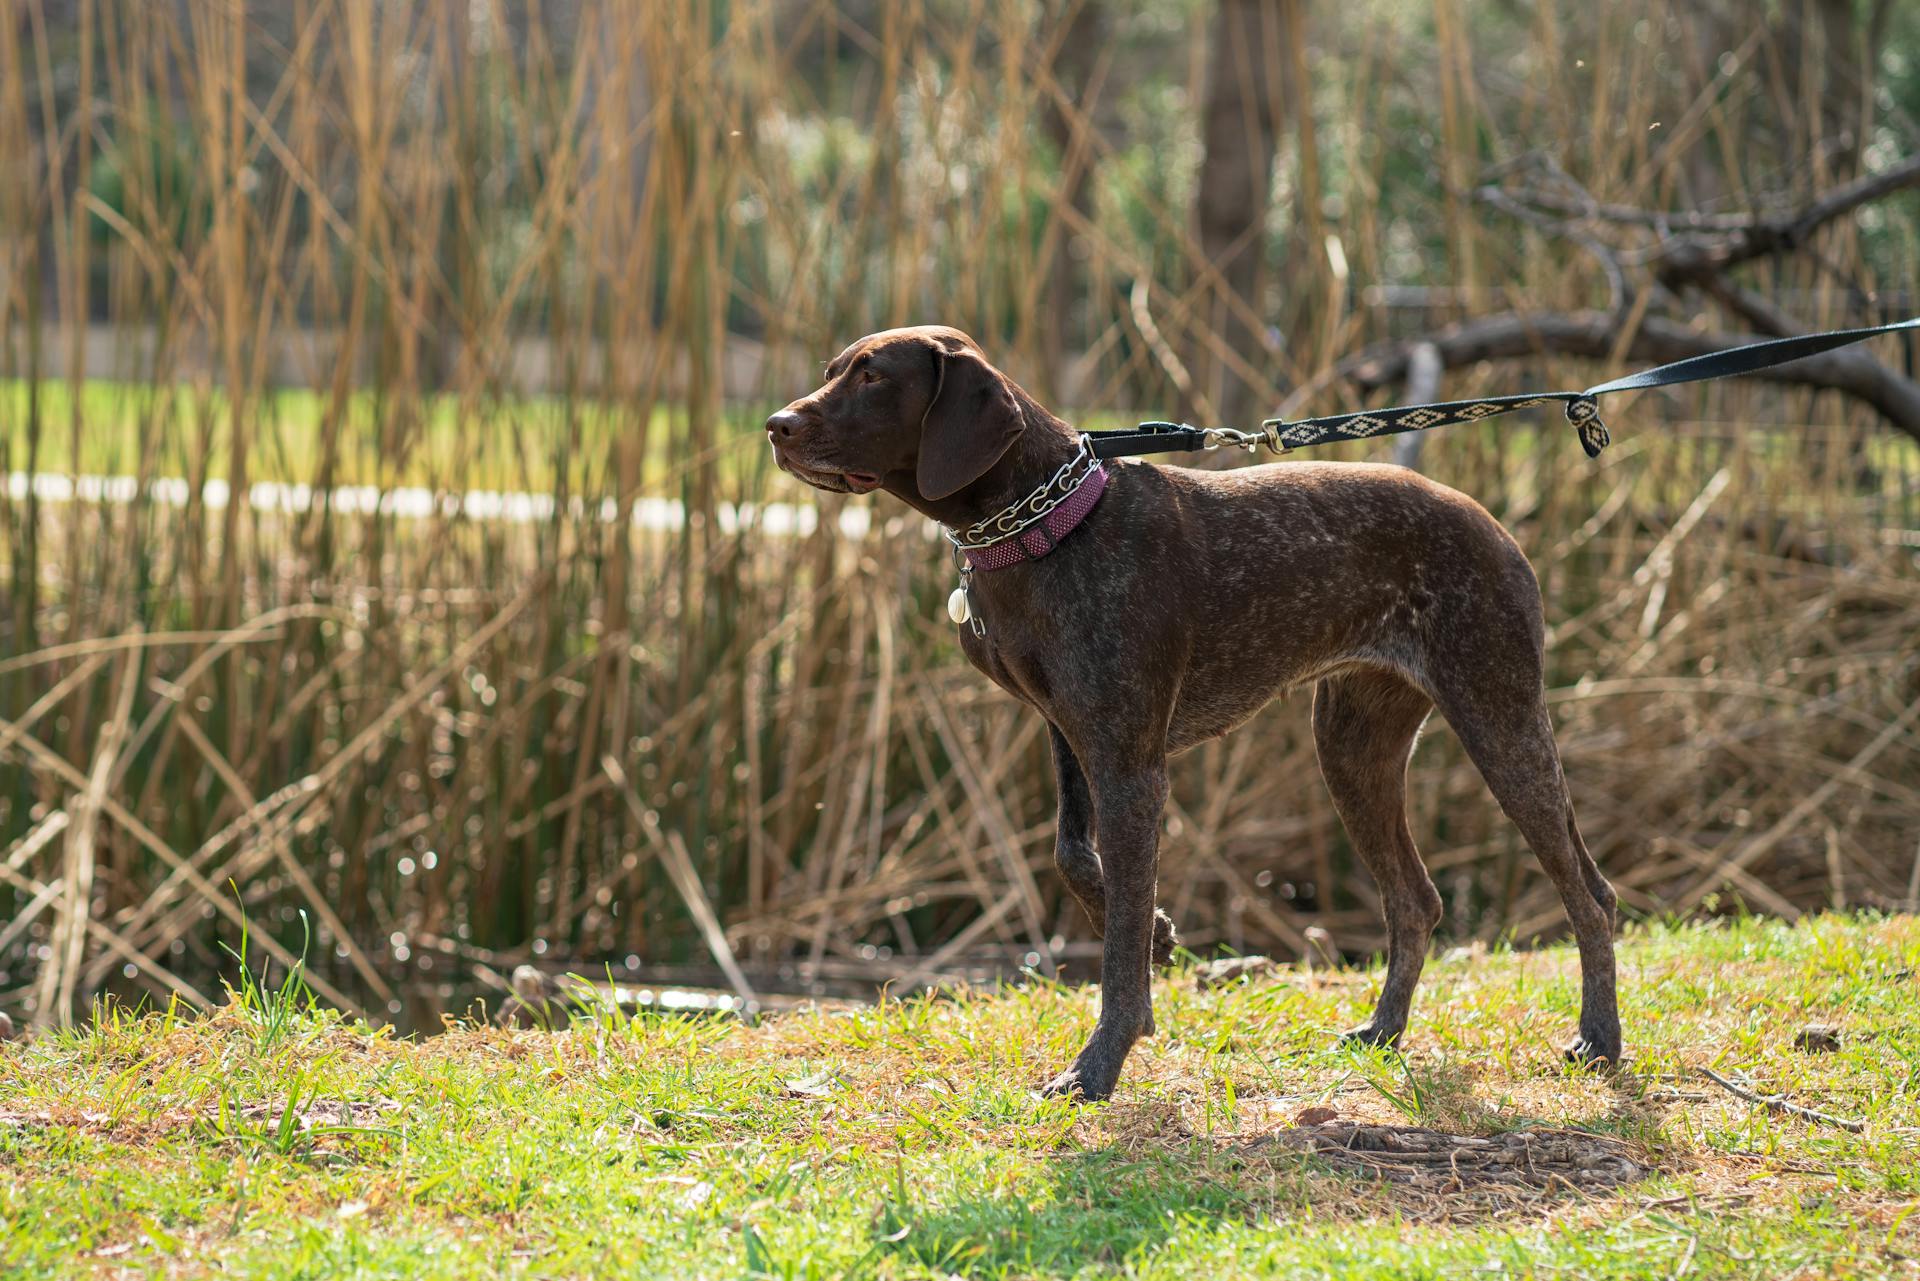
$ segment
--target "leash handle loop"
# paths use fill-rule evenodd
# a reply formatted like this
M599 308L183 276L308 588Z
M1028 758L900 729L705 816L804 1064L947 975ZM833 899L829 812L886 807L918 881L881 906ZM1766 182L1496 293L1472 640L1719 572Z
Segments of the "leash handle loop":
M1574 429L1584 451L1590 459L1597 458L1611 440L1610 433L1600 415L1598 405L1592 393L1585 393L1565 399L1565 416Z

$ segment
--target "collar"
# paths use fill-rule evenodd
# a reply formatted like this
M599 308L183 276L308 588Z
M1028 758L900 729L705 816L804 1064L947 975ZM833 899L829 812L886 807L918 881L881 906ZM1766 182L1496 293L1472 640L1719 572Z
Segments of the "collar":
M1090 438L1084 435L1074 456L1031 494L975 524L957 532L942 525L942 531L970 570L991 571L1038 559L1053 551L1092 511L1104 493L1109 476L1101 460L1094 455Z

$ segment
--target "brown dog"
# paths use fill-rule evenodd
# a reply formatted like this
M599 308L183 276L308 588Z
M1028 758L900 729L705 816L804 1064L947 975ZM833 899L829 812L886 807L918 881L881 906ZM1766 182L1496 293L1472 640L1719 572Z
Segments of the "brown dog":
M1621 1047L1612 949L1616 899L1579 836L1543 698L1543 612L1535 575L1512 537L1474 500L1395 466L1297 462L1212 473L1129 461L1093 468L1076 433L991 366L971 338L947 327L882 332L853 343L827 366L825 385L772 416L766 424L778 465L816 488L857 493L883 488L974 545L967 608L985 631L963 625L959 638L970 662L1048 719L1058 784L1057 866L1104 939L1101 1012L1090 1042L1047 1092L1106 1098L1135 1039L1153 1032L1149 964L1170 957L1173 923L1155 909L1157 849L1170 755L1235 728L1282 690L1314 683L1313 725L1324 778L1356 850L1379 883L1389 938L1387 974L1373 1017L1348 1037L1388 1045L1401 1034L1442 902L1415 849L1405 817L1405 770L1421 725L1437 705L1558 888L1578 940L1584 988L1574 1060L1618 1062ZM1009 546L982 542L1058 504Z

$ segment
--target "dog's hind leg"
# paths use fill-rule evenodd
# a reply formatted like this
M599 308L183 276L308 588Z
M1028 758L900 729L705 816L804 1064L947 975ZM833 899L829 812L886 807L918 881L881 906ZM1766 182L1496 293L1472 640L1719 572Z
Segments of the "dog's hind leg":
M1048 724L1057 788L1057 809L1055 863L1068 889L1083 908L1097 936L1105 936L1105 897L1100 860L1094 848L1093 803L1084 774L1059 728Z
M1377 883L1388 936L1387 976L1372 1016L1366 1023L1346 1033L1346 1039L1379 1045L1393 1045L1406 1028L1411 1000L1424 964L1429 940L1442 912L1442 901L1417 851L1406 818L1406 772L1414 741L1433 704L1424 692L1394 672L1366 668L1326 678L1315 689L1312 721L1323 777L1356 852Z
M1561 895L1579 950L1582 975L1582 998L1578 1038L1566 1049L1569 1060L1618 1064L1621 1052L1613 937L1617 899L1580 837L1544 699L1538 662L1531 664L1482 663L1444 673L1437 682L1436 701L1502 808L1520 830Z
M1071 748L1058 728L1049 723L1049 734L1055 768L1058 799L1055 853L1056 865L1068 889L1083 908L1096 935L1104 939L1106 928L1106 899L1101 861L1095 849L1094 810L1087 780ZM1169 964L1177 939L1173 923L1164 911L1156 911L1152 937L1152 962L1157 965Z

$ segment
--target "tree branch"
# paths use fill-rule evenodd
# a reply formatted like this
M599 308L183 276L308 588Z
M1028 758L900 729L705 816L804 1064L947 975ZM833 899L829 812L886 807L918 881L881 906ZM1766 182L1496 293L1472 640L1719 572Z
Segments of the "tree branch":
M1736 246L1721 265L1725 266L1778 251L1795 249L1806 243L1819 228L1865 205L1902 189L1920 184L1920 153L1875 174L1865 175L1830 192L1804 209L1793 220L1755 218L1753 225L1736 236Z
M1868 203L1920 183L1920 153L1874 174L1864 175L1839 187L1793 213L1781 215L1672 212L1596 201L1583 192L1578 197L1532 188L1510 192L1496 186L1484 186L1475 193L1478 199L1512 214L1514 203L1575 220L1594 220L1651 229L1666 237L1647 261L1659 262L1677 245L1713 259L1717 266L1723 267L1803 245L1820 228Z
M1281 416L1291 416L1328 385L1347 382L1364 392L1404 382L1414 347L1429 342L1438 353L1442 368L1454 369L1487 361L1558 355L1603 360L1612 356L1620 334L1620 320L1604 311L1539 314L1501 313L1463 322L1430 335L1374 345L1337 364L1328 376L1303 387L1282 407ZM1858 348L1824 353L1749 375L1779 384L1840 392L1874 408L1895 428L1920 441L1920 383L1906 379ZM1754 336L1698 332L1661 318L1647 317L1640 324L1622 356L1631 363L1653 365L1703 355L1761 339Z

